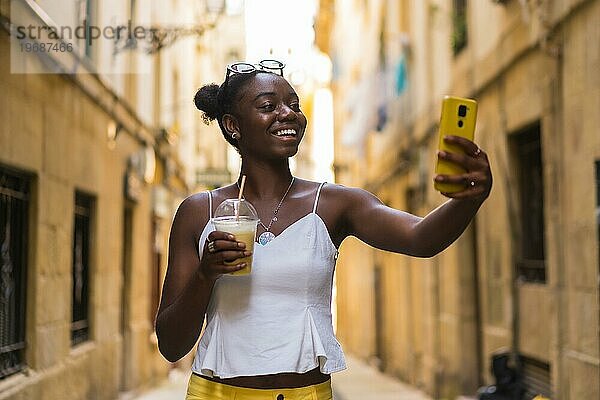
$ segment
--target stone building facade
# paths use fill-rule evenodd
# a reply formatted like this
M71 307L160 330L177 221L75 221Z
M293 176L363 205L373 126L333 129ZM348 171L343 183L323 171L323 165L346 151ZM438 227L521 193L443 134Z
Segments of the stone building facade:
M337 268L337 333L346 351L376 364L386 372L425 389L436 398L453 398L462 394L473 395L479 386L495 383L490 371L491 356L507 351L531 393L543 393L552 398L569 399L596 398L600 395L599 278L600 141L600 2L592 0L504 1L328 1L321 1L317 41L333 60L336 146L335 170L337 182L368 188L389 205L423 216L446 200L432 186L441 98L446 94L474 98L479 102L476 141L489 155L494 176L493 192L463 236L447 250L432 259L416 259L379 251L350 238L343 244Z
M25 52L14 64L15 32L8 33L18 23L16 15L35 26L78 24L83 17L102 27L130 21L136 26L155 26L180 21L182 25L199 24L207 2L197 2L193 13L182 3L165 5L161 11L145 0L125 2L106 1L38 2L1 0L0 7L0 217L1 268L0 277L0 399L102 399L113 400L121 394L152 386L164 379L171 367L158 352L153 326L166 266L169 227L177 205L191 191L214 184L196 170L226 170L225 145L216 150L202 141L201 120L192 103L195 90L212 70L224 71L224 62L214 61L205 46L206 37L191 36L150 55L131 43L98 40L90 46L78 41L71 52ZM221 47L223 59L231 48L241 48L240 34ZM217 153L201 163L199 155L212 151ZM183 68L197 63L202 68Z

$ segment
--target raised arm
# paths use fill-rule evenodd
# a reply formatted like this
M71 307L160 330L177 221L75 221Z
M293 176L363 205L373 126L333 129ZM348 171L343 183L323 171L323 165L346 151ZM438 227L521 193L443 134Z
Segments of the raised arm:
M171 362L177 361L191 350L199 336L204 320L206 311L215 282L221 274L238 270L244 266L225 266L222 261L231 260L243 256L243 251L233 237L223 232L211 232L208 239L216 242L216 252L208 252L206 243L203 244L202 259L198 253L198 243L200 232L208 220L208 203L207 194L199 194L185 199L177 211L170 231L168 265L159 308L156 319L156 330L160 353Z
M348 228L348 233L377 248L419 257L432 257L446 248L458 238L466 228L483 202L489 194L492 186L492 178L487 155L472 142L458 137L449 137L446 141L464 147L467 155L444 153L440 153L439 157L461 165L468 171L464 174L454 176L438 175L434 178L440 182L457 183L468 183L465 190L453 194L444 193L450 200L438 207L423 218L388 207L370 193L359 189L337 189L344 191L343 202L345 206L344 219Z

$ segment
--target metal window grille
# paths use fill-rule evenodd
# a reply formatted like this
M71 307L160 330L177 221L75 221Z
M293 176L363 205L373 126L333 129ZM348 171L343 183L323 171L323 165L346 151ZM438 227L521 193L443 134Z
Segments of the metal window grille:
M0 380L23 369L25 362L24 356L25 346L26 284L29 193L29 179L19 174L0 168Z
M90 240L93 198L78 191L75 196L74 228L73 233L72 283L73 281L72 294L72 309L71 342L73 346L89 339L89 284L90 262Z
M546 283L545 247L544 200L543 170L539 124L534 127L518 135L513 139L516 146L520 196L521 231L520 236L520 252L517 266L518 276L526 282Z
M542 395L549 398L552 398L551 382L551 373L550 364L543 361L521 355L520 357L522 380L525 391L525 395L524 398L529 399L533 398L538 395Z

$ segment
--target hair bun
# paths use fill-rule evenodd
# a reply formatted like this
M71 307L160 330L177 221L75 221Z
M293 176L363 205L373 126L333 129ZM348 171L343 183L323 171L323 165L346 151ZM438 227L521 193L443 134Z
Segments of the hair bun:
M194 97L194 104L199 110L203 112L202 118L207 125L209 122L214 120L218 117L219 109L218 95L219 87L218 85L213 83L203 86L199 89L197 91Z

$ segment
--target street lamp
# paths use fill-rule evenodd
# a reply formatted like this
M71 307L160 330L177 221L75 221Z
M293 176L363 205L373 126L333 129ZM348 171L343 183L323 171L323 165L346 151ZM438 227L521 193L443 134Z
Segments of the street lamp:
M206 20L198 24L183 26L153 26L147 27L139 26L131 27L131 21L127 27L122 27L126 34L119 34L115 35L114 42L113 54L117 54L126 50L131 50L142 48L145 53L150 54L158 53L162 49L171 45L181 38L192 36L201 36L206 32L215 28L219 19L224 13L226 6L226 0L206 0L205 7L208 16Z

